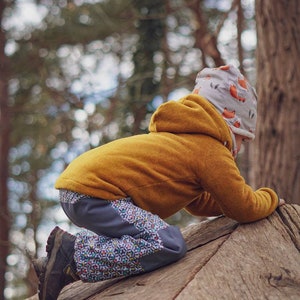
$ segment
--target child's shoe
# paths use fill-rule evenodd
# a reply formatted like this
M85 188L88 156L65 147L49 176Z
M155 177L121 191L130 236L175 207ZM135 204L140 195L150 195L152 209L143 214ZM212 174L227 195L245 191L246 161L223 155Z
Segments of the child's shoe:
M39 300L56 300L63 287L79 279L78 275L76 273L76 267L74 259L73 260L74 252L75 236L72 235L62 230L58 227L55 227L49 236L46 247L47 255L47 259L41 259L37 261L35 268L38 275L39 273Z
M45 272L46 264L47 266L48 258L46 257L40 257L42 258L33 259L32 262L33 266L38 278L39 278L41 274Z

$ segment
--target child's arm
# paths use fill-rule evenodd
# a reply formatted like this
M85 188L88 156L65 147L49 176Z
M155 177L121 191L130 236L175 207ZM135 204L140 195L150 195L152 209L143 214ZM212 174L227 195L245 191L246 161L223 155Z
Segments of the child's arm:
M211 194L212 199L217 202L222 212L227 216L240 222L250 222L258 220L268 216L280 205L284 203L272 189L264 187L254 191L250 186L246 184L229 152L225 154L223 150L222 153L211 153L212 156L207 158L205 161L205 176L201 176L201 182L204 190Z
M224 214L221 209L217 202L213 199L209 193L205 192L203 192L203 193L187 206L185 208L186 211L195 216L206 216L206 217L223 215ZM285 204L285 200L283 199L279 199L278 207L279 206L281 206Z
M222 215L223 213L220 207L217 202L213 199L209 193L205 192L203 192L187 206L186 205L185 210L189 212L191 214L197 216L215 216Z

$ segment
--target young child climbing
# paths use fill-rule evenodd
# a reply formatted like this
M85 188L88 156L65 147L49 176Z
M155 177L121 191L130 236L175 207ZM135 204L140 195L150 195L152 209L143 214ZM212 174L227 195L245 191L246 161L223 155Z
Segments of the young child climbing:
M255 191L246 184L237 167L235 159L243 140L253 140L255 135L257 109L257 101L255 91L240 72L232 65L216 68L205 68L197 76L194 92L177 101L169 101L159 106L152 116L149 127L149 133L116 140L82 154L71 163L57 180L56 187L59 191L61 205L69 219L76 225L85 229L73 236L57 227L50 233L46 247L47 257L36 260L34 264L39 277L39 299L48 300L57 299L62 288L69 283L79 279L85 282L95 282L122 276L127 276L147 272L176 261L186 254L186 245L179 229L166 223L164 219L184 208L193 215L204 216L225 215L240 222L252 222L268 216L280 205L284 203L272 189L264 187Z

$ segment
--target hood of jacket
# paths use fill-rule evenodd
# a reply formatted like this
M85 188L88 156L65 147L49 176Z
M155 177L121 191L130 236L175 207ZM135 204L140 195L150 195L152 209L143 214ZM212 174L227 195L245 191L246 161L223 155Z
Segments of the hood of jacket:
M229 127L228 126L220 114L213 105L204 98L198 95L190 94L177 101L169 101L159 106L152 116L149 126L149 132L167 132L177 134L204 134L212 137L218 140L226 146L231 152L232 148L232 139Z

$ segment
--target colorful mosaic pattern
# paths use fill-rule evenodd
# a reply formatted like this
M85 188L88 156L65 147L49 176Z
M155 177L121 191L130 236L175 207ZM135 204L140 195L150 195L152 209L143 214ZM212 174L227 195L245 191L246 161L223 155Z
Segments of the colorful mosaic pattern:
M144 270L141 264L141 259L146 256L157 252L163 249L162 241L158 233L159 230L166 228L169 225L158 217L133 205L130 199L122 199L120 200L112 201L112 209L116 210L122 219L128 222L141 232L133 237L129 233L119 238L112 238L96 234L86 230L82 231L76 235L75 250L74 258L77 266L77 272L82 281L93 282L104 280L112 278L137 274L143 272Z
M85 195L75 192L67 190L61 189L59 191L59 197L61 202L74 204L78 202L80 199L85 198L92 198L89 196Z

